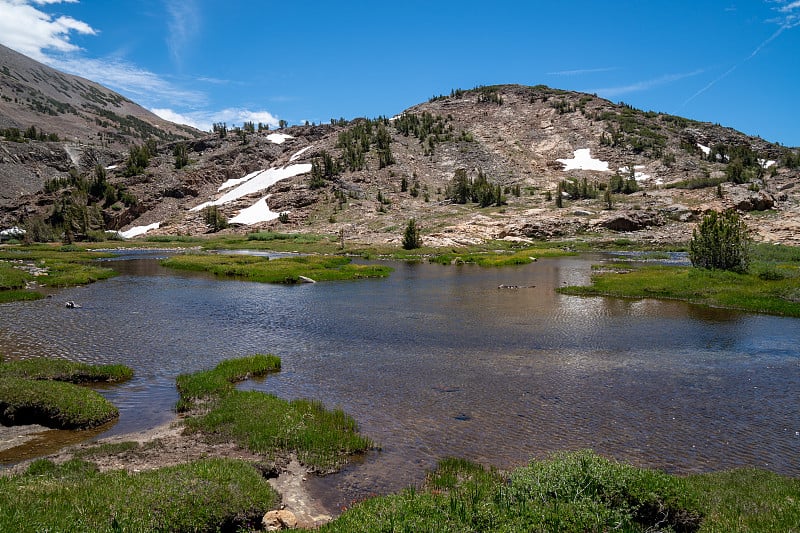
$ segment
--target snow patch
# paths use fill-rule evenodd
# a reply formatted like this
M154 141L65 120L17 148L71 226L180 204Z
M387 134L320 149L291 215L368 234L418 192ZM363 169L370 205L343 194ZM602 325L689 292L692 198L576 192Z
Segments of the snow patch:
M311 148L313 147L309 146L300 150L294 154L290 157L289 162L292 162L299 158L302 154Z
M121 237L125 238L132 238L146 233L151 230L160 228L160 224L161 223L157 222L152 224L144 226L137 226L125 231L118 232Z
M584 148L575 150L573 159L557 159L557 161L563 163L565 166L564 171L575 170L609 171L609 167L608 163L591 157L589 148Z
M711 148L707 146L697 143L697 147L700 148L703 153L707 156L710 154Z
M242 197L260 192L270 187L279 181L303 174L311 171L312 165L303 163L291 165L283 168L272 168L258 173L247 181L236 187L219 198L212 201L206 202L191 209L191 211L199 211L206 207L214 205L217 206L232 202Z
M637 182L651 179L652 176L639 171L646 167L643 165L635 165L633 169L634 171L634 178ZM620 167L619 172L626 176L630 176L630 167Z
M118 165L114 164L114 165L107 166L106 165L105 170L113 170L118 168Z
M773 166L778 162L773 160L758 159L758 162L761 167L765 169L769 168Z
M275 144L283 144L286 140L295 138L292 136L287 134L274 133L267 135L267 140Z
M270 195L268 195L251 206L240 211L238 215L230 219L228 223L235 223L247 225L251 225L261 222L265 222L277 219L279 217L279 213L271 211L266 201Z
M241 178L237 178L229 179L218 188L218 192L228 188L233 187L250 180L259 174L266 170L259 170L246 175Z

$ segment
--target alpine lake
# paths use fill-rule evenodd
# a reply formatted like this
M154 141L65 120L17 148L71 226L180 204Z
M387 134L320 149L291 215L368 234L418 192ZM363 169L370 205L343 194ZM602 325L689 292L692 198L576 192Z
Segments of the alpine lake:
M391 262L394 272L386 279L294 285L274 285L219 279L207 274L168 270L157 263L164 252L128 251L107 263L121 274L109 280L59 291L43 300L0 305L0 352L12 359L45 356L98 364L121 363L134 368L134 380L99 390L121 410L118 422L91 432L48 431L29 444L0 453L0 465L52 452L72 442L145 430L175 418L176 375L212 367L224 359L268 352L282 357L282 371L239 386L264 391L286 399L313 398L351 414L381 449L360 457L338 474L308 480L331 507L420 484L426 472L444 457L460 457L507 469L558 451L589 448L613 459L680 474L751 466L800 477L800 322L796 319L751 314L668 301L576 297L558 294L555 288L588 283L592 265L611 258L599 255L540 260L528 265L498 268ZM65 301L75 301L81 308L66 309Z

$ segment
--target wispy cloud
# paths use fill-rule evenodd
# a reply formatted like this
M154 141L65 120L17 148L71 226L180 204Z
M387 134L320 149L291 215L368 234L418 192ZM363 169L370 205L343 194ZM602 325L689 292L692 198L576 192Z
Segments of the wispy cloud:
M770 3L778 5L774 8L780 15L767 21L779 25L778 29L771 35L757 46L749 55L732 66L729 69L688 98L683 104L683 107L707 91L726 78L745 63L758 55L763 49L787 30L800 26L800 0L771 0Z
M214 123L225 123L230 126L243 124L245 122L250 122L267 124L271 127L278 127L279 119L271 113L263 110L259 111L237 108L228 108L216 111L177 112L169 108L150 108L152 112L164 119L174 122L189 125L201 130L209 131Z
M550 72L546 73L547 75L560 76L577 76L597 73L601 73L613 71L619 69L616 67L603 67L599 68L590 68L582 69L566 70Z
M198 9L194 0L165 0L165 7L169 17L168 22L168 33L166 39L168 47L175 63L180 65L182 61L182 55L185 48L200 30L201 22L200 12Z
M97 31L86 23L67 16L53 17L30 4L41 5L63 3L74 3L76 0L0 0L0 43L42 62L47 56L47 51L54 51L64 53L76 52L81 49L70 41L70 33L75 33L87 35L96 35Z
M124 60L115 58L96 59L79 57L59 58L46 58L46 63L53 67L66 72L82 76L107 86L129 96L145 106L167 103L179 103L193 107L201 107L207 104L207 98L205 94L199 91L189 90L178 87L156 74L147 70L140 68Z
M689 72L664 75L653 79L641 81L626 85L620 86L594 89L589 91L605 97L613 97L631 93L644 91L700 74L704 70L699 69Z

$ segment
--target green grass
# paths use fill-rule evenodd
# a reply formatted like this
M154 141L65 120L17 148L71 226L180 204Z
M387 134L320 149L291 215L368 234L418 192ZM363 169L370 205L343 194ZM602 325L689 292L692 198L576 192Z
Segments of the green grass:
M58 359L34 358L25 360L5 361L0 356L0 378L9 376L34 380L48 380L63 381L73 383L102 382L121 382L133 378L133 370L124 365L94 365Z
M429 260L430 262L447 265L452 264L474 264L484 267L498 267L528 264L539 258L568 256L574 254L559 248L527 248L517 251L512 250L490 251L472 251L468 249L461 251L453 251L434 254Z
M133 374L131 369L122 365L90 365L60 360L40 358L5 362L0 357L0 421L8 425L37 423L47 427L63 429L84 429L98 426L118 417L118 410L100 394L93 390L75 385L75 383L102 382L120 382L131 378Z
M185 409L202 404L208 409L205 413L186 418L187 430L201 433L214 441L232 441L249 450L269 456L294 451L302 463L320 472L332 472L345 463L349 455L366 451L374 447L372 441L359 435L355 421L340 410L328 410L318 402L306 400L285 401L269 394L236 390L232 384L251 375L263 375L280 369L280 359L274 356L257 355L252 357L223 361L215 369L179 376L177 381L180 398L178 408Z
M319 281L347 280L382 277L388 276L392 269L386 266L374 265L351 265L351 259L345 257L309 256L282 258L270 260L266 257L239 255L201 254L191 254L172 257L161 261L162 266L183 270L206 271L218 276L261 282L292 284L300 282L300 275Z
M71 247L56 248L49 246L37 245L0 249L0 303L41 298L41 294L32 289L25 289L26 283L33 281L44 286L58 288L86 284L111 277L116 274L112 269L99 266L90 262L96 259L108 255L84 251ZM34 276L19 266L31 266L46 269L46 275Z
M672 266L623 263L616 265L604 265L602 270L592 275L590 286L570 286L558 290L565 294L588 296L603 296L635 298L675 299L697 304L769 314L800 317L800 266L786 264L770 265L777 275L764 273L765 264L757 264L746 274Z
M257 377L279 371L281 367L281 361L279 357L272 355L257 354L252 356L224 361L218 364L214 369L202 371L191 374L182 374L177 377L176 383L180 398L177 408L180 412L191 408L197 401L228 394L234 390L234 384L250 377Z
M40 424L48 427L62 429L84 429L98 426L118 417L119 413L115 406L95 391L67 383L47 380L41 381L12 377L0 377L0 421L5 425L32 424Z
M225 459L213 459L129 475L122 470L99 473L91 463L74 459L59 466L47 460L39 460L33 463L24 474L0 478L0 531L31 532L55 531L64 532L203 532L252 530L259 526L264 513L278 504L279 497L257 470L247 462Z
M354 532L393 531L435 532L490 531L517 532L658 531L745 532L800 531L800 481L764 472L746 470L686 477L679 477L617 463L585 451L559 454L546 461L535 461L506 475L463 460L443 460L421 489L407 489L398 494L370 499L356 504L319 532Z

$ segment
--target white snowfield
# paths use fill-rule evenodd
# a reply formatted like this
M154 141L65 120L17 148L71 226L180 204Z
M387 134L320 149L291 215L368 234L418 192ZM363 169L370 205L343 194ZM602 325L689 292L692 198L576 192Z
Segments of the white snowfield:
M294 154L290 157L289 162L293 162L299 158L302 154L311 148L313 147L311 146L307 146Z
M635 165L633 171L634 169L634 178L637 182L651 179L651 176L640 171L646 167L643 165ZM624 176L630 175L630 167L620 167L619 172Z
M151 230L160 228L160 224L161 223L157 222L152 224L144 226L137 226L129 229L125 231L118 232L121 237L125 238L132 238L146 233Z
M230 219L228 223L236 223L246 225L251 225L261 222L265 222L277 219L279 217L279 213L271 211L266 201L270 195L268 195L251 206L240 211L238 215Z
M575 170L609 171L609 163L591 157L589 148L584 148L575 150L573 159L557 159L557 161L563 163L565 166L564 171Z
M239 178L229 179L218 188L218 192L241 184L251 179L264 171L265 170L259 170L246 175L246 176Z
M304 163L302 164L296 164L281 168L272 168L255 173L251 173L252 177L237 186L219 198L215 200L203 203L191 209L191 211L199 211L208 206L220 206L234 201L242 197L260 192L270 187L279 181L302 174L310 172L312 165Z
M707 156L710 154L711 148L707 146L697 143L697 145L706 156Z
M283 144L286 140L295 138L292 136L287 134L275 133L267 135L267 139L271 142L275 144Z

